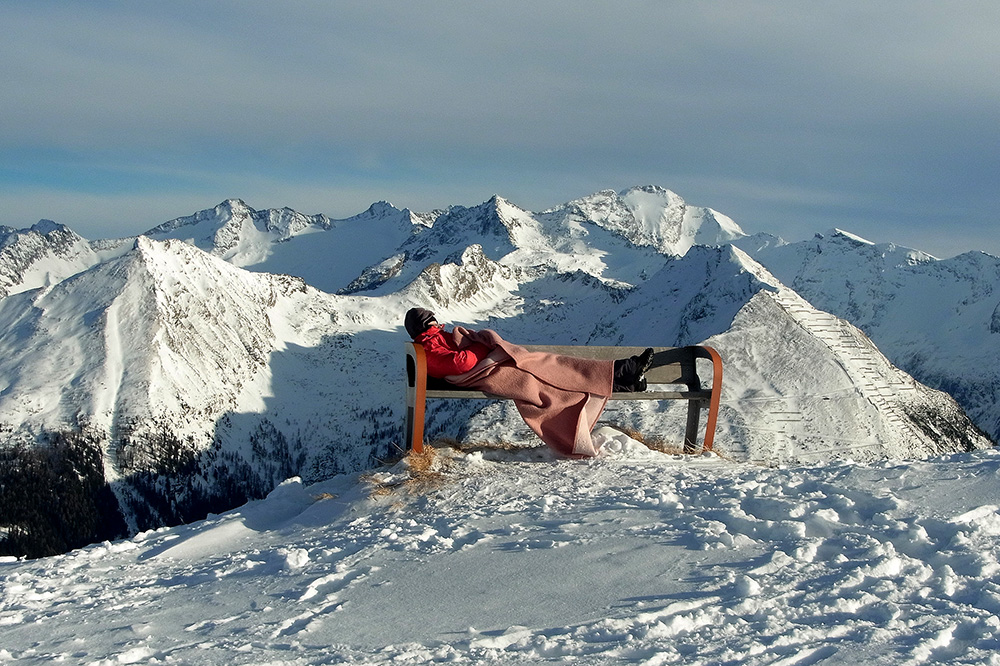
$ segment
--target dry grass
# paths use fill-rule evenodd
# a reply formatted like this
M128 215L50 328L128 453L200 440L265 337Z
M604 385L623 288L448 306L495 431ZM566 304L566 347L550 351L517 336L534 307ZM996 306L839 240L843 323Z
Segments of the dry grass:
M464 454L480 451L496 450L497 451L519 451L525 449L524 445L518 445L506 442L491 442L487 443L477 442L474 443L470 442L463 443L450 438L442 438L435 441L431 446L446 446Z
M686 453L683 445L678 445L674 443L669 443L661 437L648 437L639 431L628 427L612 426L629 437L639 442L651 450L670 455L682 455Z
M525 446L504 442L463 442L450 438L439 438L424 446L422 452L408 451L403 456L383 463L383 470L396 467L399 462L404 462L403 469L394 473L375 471L362 475L361 480L369 485L371 498L396 497L395 506L400 507L404 505L404 499L431 494L446 485L453 457L439 452L446 449L451 449L463 455L487 451L521 451ZM652 450L669 455L680 455L685 453L683 445L669 443L658 437L648 437L633 428L612 426Z
M405 474L387 475L381 472L374 472L362 475L361 480L370 486L370 496L374 498L394 496L398 497L429 494L443 486L445 482L444 466L441 462L434 446L425 446L421 452L409 451L401 459L405 464Z
M402 456L391 461L385 461L379 471L374 471L361 476L361 480L369 486L372 498L395 497L397 506L402 506L404 498L427 495L440 489L448 482L450 469L453 463L453 457L444 451L451 449L463 455L471 453L491 450L500 451L515 451L524 448L510 443L463 443L451 438L439 438L424 446L422 452L408 451Z
M407 456L407 465L410 477L406 482L412 489L421 492L438 489L444 482L444 475L437 451L433 446L428 446L418 453L410 451Z

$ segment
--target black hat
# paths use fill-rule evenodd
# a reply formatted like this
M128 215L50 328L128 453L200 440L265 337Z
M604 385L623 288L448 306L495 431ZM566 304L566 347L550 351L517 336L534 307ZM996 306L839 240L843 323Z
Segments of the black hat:
M405 329L412 339L414 339L429 328L431 322L436 322L436 317L431 311L420 308L412 308L406 313L404 323Z

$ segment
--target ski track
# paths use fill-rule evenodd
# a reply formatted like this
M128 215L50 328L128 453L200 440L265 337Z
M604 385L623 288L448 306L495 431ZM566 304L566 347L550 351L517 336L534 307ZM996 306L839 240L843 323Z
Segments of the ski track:
M305 489L296 479L285 483L266 499L193 525L161 530L36 561L0 561L0 663L172 664L529 663L746 664L750 665L1000 663L1000 569L996 556L1000 548L1000 456L991 451L916 463L845 464L777 469L734 464L714 457L677 458L635 447L588 462L552 460L545 452L437 452L439 472L426 486L396 485L410 477L404 462L375 476L374 481L389 492L369 496L369 485L345 476Z

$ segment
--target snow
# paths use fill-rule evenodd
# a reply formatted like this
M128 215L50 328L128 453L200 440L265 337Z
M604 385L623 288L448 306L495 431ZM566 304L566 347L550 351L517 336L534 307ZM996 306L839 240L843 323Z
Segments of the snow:
M875 245L841 230L797 245L746 236L733 221L710 209L692 207L667 189L651 187L604 192L534 215L501 198L424 217L381 203L347 221L275 210L258 212L235 200L159 227L135 242L67 243L77 255L20 249L11 276L42 288L0 298L0 400L9 428L85 421L111 431L117 418L167 419L177 432L217 443L250 461L248 435L266 423L309 453L308 463L269 478L268 486L296 473L264 499L186 526L142 532L128 539L33 561L0 558L0 662L113 664L550 663L842 664L999 663L1000 458L995 450L943 454L985 446L951 398L922 386L892 363L957 368L978 383L962 388L986 425L996 422L995 352L997 259L973 253L942 262L902 247ZM463 451L439 443L430 458L414 458L356 474L391 447L401 428L401 314L414 304L433 308L444 321L495 328L514 341L589 344L712 344L727 361L715 454L686 458L657 453L608 426L594 432L605 453L590 461L557 460L529 436L511 404L428 405L427 434L462 437ZM604 417L666 440L683 432L684 405L610 407ZM895 352L891 364L865 334ZM363 274L349 295L333 295Z
M688 457L658 454L616 431L599 429L606 453L591 461L558 460L539 448L456 450L439 443L430 459L404 460L364 476L344 475L310 486L291 478L262 500L191 525L155 531L45 559L0 561L0 663L174 664L615 663L658 664L972 664L999 663L1000 453L992 450L912 462L844 463L778 468L738 463L711 455Z

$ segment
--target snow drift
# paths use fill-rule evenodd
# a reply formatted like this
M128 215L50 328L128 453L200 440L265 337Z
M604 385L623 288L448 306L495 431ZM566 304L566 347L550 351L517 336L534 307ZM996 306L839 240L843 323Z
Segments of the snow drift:
M342 475L311 485L290 478L266 498L191 525L150 531L54 557L28 561L0 558L0 663L192 663L214 665L426 664L624 663L764 666L817 663L832 666L944 663L969 666L994 663L1000 635L1000 508L1000 455L994 450L915 461L774 467L730 462L717 457L666 456L612 433L604 457L589 461L554 460L543 447L515 451L438 449L429 464L399 463L368 476Z

